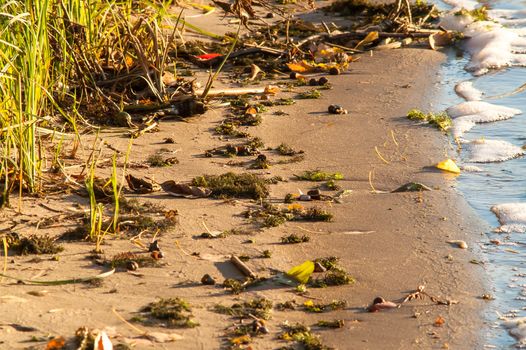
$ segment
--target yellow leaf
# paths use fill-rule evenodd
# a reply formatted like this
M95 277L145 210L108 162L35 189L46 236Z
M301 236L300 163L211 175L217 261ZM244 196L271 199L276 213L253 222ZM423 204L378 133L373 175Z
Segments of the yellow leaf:
M460 174L460 170L453 160L449 159L447 159L441 162L436 165L436 168L446 171L458 174Z
M368 33L366 37L356 45L355 49L360 50L362 50L367 44L371 43L379 38L379 35L377 31L373 31L369 33Z
M307 283L311 275L314 271L315 265L314 267L314 262L308 260L303 263L290 269L287 273L290 277L292 277L298 281L299 282L303 284Z
M304 306L309 307L310 307L314 306L314 302L311 300L306 301L304 302Z
M303 60L304 61L287 63L288 68L292 71L295 72L301 73L310 72L314 71L316 67L310 64Z

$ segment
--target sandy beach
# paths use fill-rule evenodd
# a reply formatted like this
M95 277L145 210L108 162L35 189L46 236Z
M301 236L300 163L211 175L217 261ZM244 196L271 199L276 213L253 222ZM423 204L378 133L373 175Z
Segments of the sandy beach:
M248 172L265 178L280 177L284 180L270 186L270 203L285 206L282 199L289 193L306 193L320 184L310 181L299 181L294 175L316 169L344 174L337 186L353 192L340 202L295 202L306 207L317 206L333 214L332 222L289 221L277 227L261 228L243 217L242 212L260 205L258 201L247 199L175 198L162 192L140 195L129 193L126 197L161 205L178 213L176 226L157 238L165 256L161 268L141 268L134 272L118 272L104 279L100 285L73 284L58 286L37 286L20 284L6 278L1 286L0 311L3 315L0 331L0 349L43 348L47 336L73 337L79 327L99 328L112 327L115 344L129 342L140 334L117 317L113 309L126 320L132 320L141 308L159 298L179 297L189 302L197 328L170 330L184 337L173 343L156 343L136 339L134 349L218 349L229 345L225 330L236 322L234 318L213 311L217 304L226 305L261 297L270 300L274 306L266 325L270 333L252 338L250 349L276 349L294 344L278 338L282 324L300 322L311 327L326 346L339 349L473 349L481 347L482 312L485 301L480 298L485 292L483 268L476 264L477 256L473 246L484 230L455 188L455 176L434 169L435 163L455 156L455 146L437 129L408 120L405 115L412 107L430 111L439 93L440 65L446 58L441 52L423 48L364 52L340 75L315 74L311 77L327 77L333 89L323 90L320 99L297 100L293 106L272 106L262 113L262 124L245 129L263 140L271 168L255 170L231 164L255 158L203 157L207 150L225 145L225 140L213 132L226 115L226 108L214 108L184 121L163 121L158 132L144 135L135 140L129 161L139 163L162 148L167 148L180 162L170 167L127 170L132 175L151 178L160 183L170 180L185 182L199 175ZM235 296L220 285L227 278L244 278L228 260L232 254L251 257L246 263L259 277L272 277L276 271L285 271L307 260L331 256L339 257L339 265L355 279L353 284L308 289L308 294L298 295L293 287L266 281ZM93 249L93 243L68 241L59 257L9 256L6 274L26 279L50 280L92 275L106 270L86 258ZM88 199L62 195L23 199L21 214L16 214L18 203L0 213L0 221L17 223L12 229L22 235L48 233L56 237L72 227L59 226L37 229L35 223L57 214L51 210L68 210L74 202L89 206ZM398 302L422 285L429 294L443 300L452 301L452 305L437 305L428 299L410 301L394 309L371 313L365 310L376 297ZM283 157L270 150L283 143L304 152L304 161L279 165ZM105 257L138 249L128 241L109 237L103 246ZM347 304L343 309L319 313L304 312L304 302L329 303L334 300L344 300ZM118 135L103 132L100 137L122 152L126 152L128 140ZM409 182L418 182L430 187L430 191L395 193L391 191ZM225 238L203 239L198 236L207 231L242 230ZM319 320L344 320L343 328L325 330L315 325ZM280 237L291 234L310 237L307 243L281 244ZM311 88L307 86L279 92L274 98L292 97ZM337 115L326 113L330 104L340 104L349 113ZM276 310L275 305L295 300L296 310ZM165 328L132 323L141 330L166 332ZM216 279L217 285L203 285L199 282L205 273ZM449 244L449 240L464 240L468 250ZM291 79L282 76L268 83L284 84ZM17 329L13 324L31 327L30 331ZM164 138L173 138L175 144L163 144ZM260 258L265 250L272 252L270 258ZM104 149L105 156L111 156L111 150Z

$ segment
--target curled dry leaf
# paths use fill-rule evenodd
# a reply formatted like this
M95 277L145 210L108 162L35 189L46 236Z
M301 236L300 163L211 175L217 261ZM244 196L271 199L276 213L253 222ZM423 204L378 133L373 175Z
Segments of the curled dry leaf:
M154 182L150 180L145 179L136 177L130 174L127 174L125 178L128 184L128 186L132 191L136 193L143 194L154 192L159 190L159 186Z
M100 331L102 332L99 332L94 341L94 345L93 349L96 350L113 350L113 346L111 341L105 331Z
M208 189L202 187L192 186L185 184L176 183L175 181L171 180L161 183L161 188L170 195L177 197L182 197L192 199L200 198L204 198L209 197L212 191Z
M251 74L249 78L247 79L251 81L255 79L259 73L263 72L262 71L260 67L254 64L251 64Z

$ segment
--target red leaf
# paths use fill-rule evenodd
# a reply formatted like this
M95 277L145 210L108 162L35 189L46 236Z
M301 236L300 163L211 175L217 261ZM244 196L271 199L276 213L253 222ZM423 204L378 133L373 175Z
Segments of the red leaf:
M202 60L210 60L215 58L220 57L223 55L221 54L215 53L211 53L209 54L205 54L197 56L196 57Z

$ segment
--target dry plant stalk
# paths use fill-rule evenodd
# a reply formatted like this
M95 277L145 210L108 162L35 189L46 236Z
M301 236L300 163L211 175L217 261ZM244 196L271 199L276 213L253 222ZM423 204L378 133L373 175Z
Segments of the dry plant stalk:
M440 299L427 293L425 290L425 286L424 285L420 285L415 292L413 292L409 294L401 301L400 305L413 300L417 300L418 299L423 300L427 297L428 298L434 303L438 305L451 305L456 304L459 302L455 300L445 299L447 300Z

